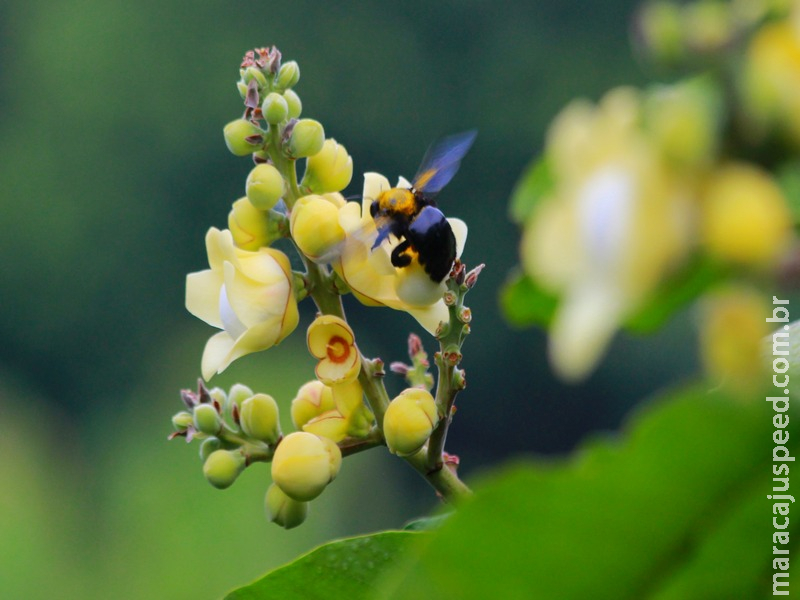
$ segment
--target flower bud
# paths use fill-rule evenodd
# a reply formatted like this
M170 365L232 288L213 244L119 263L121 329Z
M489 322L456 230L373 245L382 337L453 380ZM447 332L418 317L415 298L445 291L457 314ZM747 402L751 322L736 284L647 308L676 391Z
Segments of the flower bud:
M244 456L240 452L224 450L216 450L209 455L204 464L203 469L203 473L207 480L215 487L219 489L224 489L230 486L244 469L246 465Z
M303 254L313 261L319 263L329 262L340 247L345 238L345 232L339 224L339 210L332 202L320 196L312 195L300 198L293 207L290 219L290 229L292 237Z
M703 206L702 236L709 252L718 258L736 263L757 266L773 265L789 242L791 231L791 216L785 199L780 189L767 173L754 166L740 163L723 166L711 178L704 193Z
M230 389L228 395L228 401L229 405L236 404L241 412L242 403L247 399L255 395L253 391L250 387L240 383L235 383Z
M205 462L212 453L221 448L222 444L218 438L214 437L210 437L202 441L200 446L199 453L201 459Z
M181 432L186 431L189 426L193 425L194 421L193 415L191 413L184 411L175 414L172 418L172 424L175 430Z
M242 78L245 84L248 84L251 80L255 79L258 85L262 87L267 84L267 80L265 76L261 71L261 70L254 66L249 66L244 72Z
M301 524L305 521L308 511L308 503L297 501L286 495L281 488L273 483L268 489L265 498L265 506L267 517L270 521L288 530Z
M224 136L226 144L231 153L238 156L246 156L259 149L260 143L247 139L256 136L262 136L262 131L258 127L249 121L244 119L237 119L227 124L224 128Z
M278 406L273 397L266 394L257 394L242 403L241 407L240 422L243 432L251 438L271 444L275 443L280 437L279 412Z
M242 81L238 81L236 84L238 92L239 92L242 99L246 98L248 92L248 88L247 84Z
M274 125L287 119L288 115L288 106L287 102L283 96L275 91L266 96L261 106L264 119L269 123Z
M228 226L236 246L244 250L257 251L260 247L269 245L275 240L274 232L270 231L269 216L254 206L247 198L243 197L233 203L228 219Z
M283 94L288 106L288 117L298 119L302 112L302 103L298 95L292 90L287 89Z
M332 389L316 379L301 386L291 404L291 415L294 426L299 430L308 422L326 412L335 409L336 406L333 397Z
M306 432L294 432L285 437L278 446L274 454L271 469L273 482L279 486L281 490L293 499L299 501L310 501L320 495L324 489L337 475L341 462L341 453L338 447L331 441Z
M293 158L302 158L312 156L318 153L322 148L324 143L325 137L323 126L317 121L312 119L300 119L295 125L289 138L288 149L289 155Z
M272 164L258 164L249 174L246 181L246 196L255 208L264 211L272 209L284 194L285 190L285 186L283 178L278 170Z
M411 455L420 449L429 438L434 428L438 423L438 415L434 399L428 391L418 388L408 388L391 401L384 417L383 427L387 445L392 453L402 456Z
M313 192L318 194L341 191L350 183L353 171L353 163L344 146L337 143L333 138L325 140L321 151L307 159L306 170L303 177L302 184L307 187Z
M300 76L299 66L296 61L288 61L282 65L279 71L276 82L278 87L282 89L289 89L298 83Z
M194 410L194 424L196 429L201 432L210 435L214 435L219 432L222 422L219 414L215 408L209 404L200 404Z

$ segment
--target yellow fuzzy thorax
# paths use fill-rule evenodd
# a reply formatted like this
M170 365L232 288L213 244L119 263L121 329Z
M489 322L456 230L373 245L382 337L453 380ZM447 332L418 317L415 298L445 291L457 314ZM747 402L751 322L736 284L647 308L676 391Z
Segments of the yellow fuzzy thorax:
M399 213L411 216L417 212L417 204L415 200L414 194L410 189L400 188L392 188L381 193L378 198L379 209L383 212L388 213Z

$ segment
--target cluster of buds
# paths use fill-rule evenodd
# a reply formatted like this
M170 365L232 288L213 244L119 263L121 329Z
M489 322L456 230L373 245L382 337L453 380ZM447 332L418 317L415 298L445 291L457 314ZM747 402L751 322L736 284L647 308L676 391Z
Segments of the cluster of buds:
M592 370L617 328L635 324L651 305L689 280L693 282L676 306L706 291L722 293L727 300L705 304L701 349L714 379L738 371L738 362L719 350L720 343L745 348L748 356L758 355L760 328L740 327L721 337L720 320L709 316L708 307L722 307L732 315L750 311L746 320L753 321L759 303L751 299L766 276L778 274L781 265L799 249L791 206L779 175L795 161L800 143L800 95L791 90L800 90L798 9L780 11L766 2L753 2L764 10L739 14L746 4L702 1L679 5L672 2L647 3L642 14L653 49L669 46L666 32L672 14L682 40L694 40L687 52L705 40L707 52L737 44L741 50L733 54L742 67L731 71L727 60L719 68L666 85L654 85L641 91L627 86L609 91L597 104L578 99L563 109L551 125L537 175L540 186L523 222L522 265L528 277L555 301L556 308L550 322L550 357L555 370L566 379L582 379ZM713 34L714 22L721 27Z

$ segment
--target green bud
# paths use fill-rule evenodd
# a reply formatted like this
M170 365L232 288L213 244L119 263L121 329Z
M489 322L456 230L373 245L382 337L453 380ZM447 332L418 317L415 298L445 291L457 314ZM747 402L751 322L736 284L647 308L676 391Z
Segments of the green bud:
M194 423L197 430L208 435L214 435L219 432L222 423L220 416L216 409L211 404L201 404L194 408Z
M287 103L288 107L288 118L299 118L302 111L302 103L298 95L292 90L287 90L282 94Z
M181 411L172 417L172 424L176 431L182 432L187 430L189 426L193 425L194 421L193 417L191 413L185 411Z
M284 180L279 171L272 164L260 164L253 169L248 176L246 182L246 194L251 203L257 208L264 211L272 209L284 194L285 190Z
M240 422L242 430L249 437L272 445L280 438L279 411L278 406L273 397L266 394L257 394L242 403L241 407Z
M296 85L300 77L300 72L299 67L296 61L290 61L283 64L280 69L277 78L277 86L282 89L288 89Z
M200 446L199 453L201 460L206 461L211 454L215 451L220 449L222 445L222 441L215 437L209 437L202 442Z
M266 85L267 81L266 76L262 73L260 69L251 66L246 69L243 78L245 84L249 83L253 79L257 80L258 85L262 87Z
M295 125L290 137L288 147L289 153L292 158L302 158L312 156L318 153L322 149L325 139L325 135L323 127L318 121L311 119L301 119Z
M203 467L203 473L207 480L215 487L219 489L224 489L230 486L244 469L246 465L244 456L238 451L217 450L211 453L206 460Z
M236 383L230 389L228 395L228 402L230 406L236 403L241 411L241 406L244 400L253 396L254 394L253 390L244 384Z
M221 407L225 406L227 399L225 392L220 387L215 387L208 391L210 397L219 404L220 408Z
M266 121L271 124L277 124L287 119L288 115L288 104L284 97L279 93L273 92L266 96L262 104L262 113Z
M236 84L238 92L239 92L242 99L246 99L248 89L246 84L242 81L238 81Z
M283 492L280 487L273 483L268 489L265 498L265 506L267 517L270 521L275 523L288 530L301 524L305 521L308 511L308 503L294 500Z
M241 156L246 156L259 149L262 142L247 141L249 137L256 136L260 136L264 133L258 127L249 121L244 119L237 119L227 124L224 128L224 136L227 147L234 155Z

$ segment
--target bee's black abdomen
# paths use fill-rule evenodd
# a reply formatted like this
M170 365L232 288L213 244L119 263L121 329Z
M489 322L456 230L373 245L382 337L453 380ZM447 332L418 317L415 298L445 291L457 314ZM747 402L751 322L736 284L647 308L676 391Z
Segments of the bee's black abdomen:
M433 206L425 206L409 226L406 234L406 238L412 247L417 251L419 261L433 281L440 282L449 274L456 256L456 241L451 226L441 211Z

